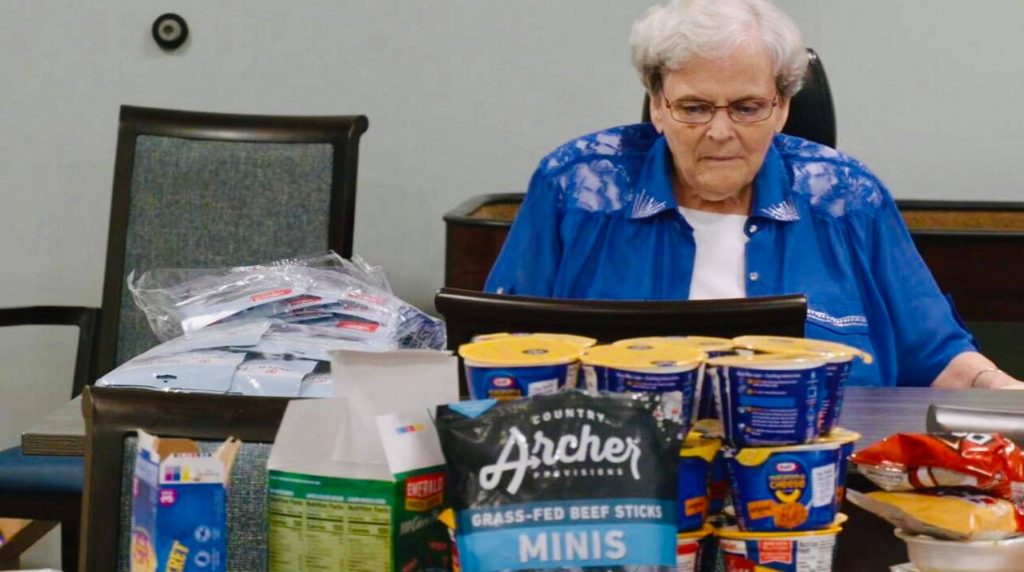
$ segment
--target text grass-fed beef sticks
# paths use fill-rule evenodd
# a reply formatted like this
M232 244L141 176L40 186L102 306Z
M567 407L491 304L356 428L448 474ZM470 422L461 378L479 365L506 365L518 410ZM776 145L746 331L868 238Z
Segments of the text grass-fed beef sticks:
M506 570L563 570L596 567L600 569L664 571L675 570L677 541L675 491L680 444L679 393L626 395L591 395L581 392L567 392L522 400L465 402L438 407L436 421L449 470L451 500L456 513L456 530L463 569L468 572Z

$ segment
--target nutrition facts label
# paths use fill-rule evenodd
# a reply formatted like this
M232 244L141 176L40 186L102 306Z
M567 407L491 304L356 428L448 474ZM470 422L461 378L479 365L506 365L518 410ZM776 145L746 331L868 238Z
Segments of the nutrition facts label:
M334 483L321 481L316 477L276 473L272 476L268 507L270 570L275 571L344 572L373 572L392 569L391 533L392 511L385 498L370 496L365 487L347 494Z

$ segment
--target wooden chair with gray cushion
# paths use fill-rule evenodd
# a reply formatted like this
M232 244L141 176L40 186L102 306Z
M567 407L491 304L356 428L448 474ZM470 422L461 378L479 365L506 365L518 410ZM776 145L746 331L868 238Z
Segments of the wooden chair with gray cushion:
M369 125L365 116L331 117L288 117L212 114L124 106L121 112L109 233L98 363L101 374L156 344L143 313L134 307L124 280L131 270L143 271L155 268L195 268L246 265L333 249L344 257L351 257L359 138Z
M359 140L368 127L366 116L270 116L209 113L123 106L120 115L102 304L98 340L90 351L88 383L157 343L143 315L133 304L124 281L132 269L225 267L258 263L331 249L348 258L352 251ZM11 470L21 470L21 482L39 485L18 492L48 494L56 472L32 469L23 456L13 458ZM74 522L79 516L78 502L68 502L57 515L48 510L46 519ZM81 496L81 480L67 494ZM65 534L75 535L77 527L65 525ZM81 308L61 307L68 313L80 313ZM76 537L64 541L65 546L77 546ZM26 308L0 310L21 313ZM27 320L24 324L50 322Z
M199 440L202 450L209 452L231 435L244 442L232 470L228 499L228 570L254 572L267 569L266 468L271 446L289 400L284 398L169 393L141 390L89 387L83 395L82 407L86 425L86 475L82 517L81 572L129 571L130 517L137 428L160 437L180 437Z

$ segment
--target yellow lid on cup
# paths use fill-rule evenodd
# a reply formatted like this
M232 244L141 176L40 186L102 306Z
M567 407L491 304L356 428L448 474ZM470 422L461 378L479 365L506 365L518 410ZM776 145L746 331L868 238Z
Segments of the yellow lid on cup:
M590 348L597 343L597 339L570 334L554 333L546 333L540 332L536 333L516 332L512 333L506 332L483 334L472 337L472 342L480 342L498 339L535 337L541 339L550 339L562 341L570 343L582 349Z
M655 342L640 344L633 344L629 346L607 345L596 346L583 352L581 359L583 364L626 370L653 370L667 368L691 369L697 367L708 356L702 351L692 347Z
M464 344L459 347L459 354L466 362L477 365L509 367L555 365L574 362L579 358L580 348L568 342L559 340L538 338L534 336L500 338L487 341Z
M722 356L708 359L706 364L713 366L744 367L758 369L811 369L825 365L826 359L822 356L811 354L767 353L763 354Z
M711 535L715 532L715 527L708 523L705 523L702 527L696 530L687 532L682 532L677 534L677 541L690 540L699 540Z
M724 338L701 336L666 336L656 337L644 337L624 339L616 341L611 345L622 346L653 344L665 344L680 345L686 347L693 347L706 352L716 352L731 351L734 345L730 339Z
M870 354L859 349L845 344L813 339L778 336L769 336L751 335L734 338L732 342L736 348L747 349L759 352L781 354L790 354L794 353L819 355L825 357L856 357L860 359L866 364L870 364L874 361Z
M784 531L770 532L754 531L748 532L739 530L737 526L729 526L716 529L715 533L717 537L740 540L781 539L795 539L819 536L825 536L834 535L840 532L844 523L849 519L844 513L839 513L834 521L826 528L817 530L795 531Z

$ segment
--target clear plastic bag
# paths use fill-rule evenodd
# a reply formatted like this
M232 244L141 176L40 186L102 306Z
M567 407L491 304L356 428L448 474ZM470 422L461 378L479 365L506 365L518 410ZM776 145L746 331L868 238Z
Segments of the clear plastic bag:
M273 323L288 326L282 331L302 334L307 337L354 342L372 351L405 348L443 349L446 343L443 323L393 295L383 271L356 257L350 261L331 252L325 255L282 260L263 265L218 269L160 269L148 271L136 279L133 271L128 278L128 286L138 307L143 310L156 337L162 341L198 331L207 326L251 318L268 319Z

